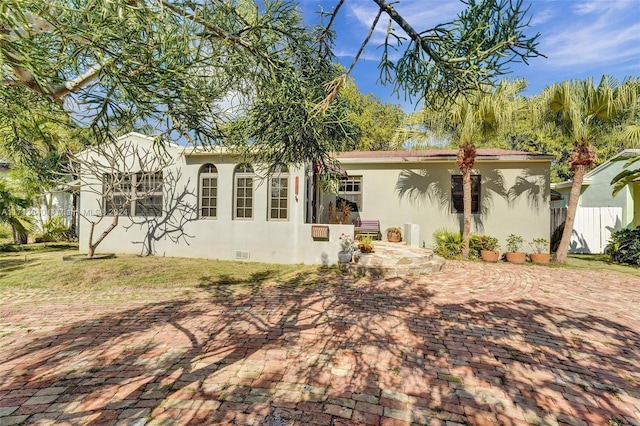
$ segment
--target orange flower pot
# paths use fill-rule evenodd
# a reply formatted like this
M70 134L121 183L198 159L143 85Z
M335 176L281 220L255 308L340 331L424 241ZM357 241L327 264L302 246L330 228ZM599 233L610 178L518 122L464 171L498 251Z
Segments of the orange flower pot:
M526 254L523 252L507 252L506 255L507 261L511 263L525 263L526 259Z
M499 257L499 253L498 251L488 250L481 250L480 254L482 259L487 262L492 262L494 263L498 261Z
M548 264L550 261L550 254L548 253L532 253L528 256L530 256L531 261L535 263Z

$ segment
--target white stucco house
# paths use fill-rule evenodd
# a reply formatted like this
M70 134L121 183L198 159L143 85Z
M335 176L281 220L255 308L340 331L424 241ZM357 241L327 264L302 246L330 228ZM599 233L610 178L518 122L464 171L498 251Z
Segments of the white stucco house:
M286 263L331 264L337 262L341 234L354 234L353 224L329 224L329 206L346 200L354 211L352 219L379 220L383 238L387 227L400 227L406 230L405 238L411 245L431 247L433 232L439 228L460 229L462 218L461 176L455 165L456 152L451 150L375 152L350 152L337 155L343 173L335 194L324 192L316 183L313 166L284 168L269 176L264 176L259 165L242 163L236 155L219 150L197 150L170 145L162 156L170 160L160 168L144 170L133 157L129 165L116 164L111 173L83 172L79 206L86 217L107 216L94 229L94 236L109 226L109 207L103 194L110 191L116 199L125 200L126 214L119 216L119 224L98 247L98 252L133 253ZM479 149L473 176L473 232L497 236L504 247L506 237L512 233L522 235L527 241L540 236L549 239L549 173L552 156L494 149ZM116 143L134 146L138 150L152 152L153 138L132 132L118 139ZM82 222L79 235L80 251L87 252L90 227ZM142 197L135 197L136 191L145 191Z

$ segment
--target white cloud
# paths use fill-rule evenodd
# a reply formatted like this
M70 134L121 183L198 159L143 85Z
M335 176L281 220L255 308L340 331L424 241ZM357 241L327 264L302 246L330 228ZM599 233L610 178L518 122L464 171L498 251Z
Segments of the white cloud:
M541 51L549 57L549 65L560 68L583 66L591 67L597 65L604 65L622 62L636 58L640 55L640 22L625 22L621 19L613 19L609 16L600 16L595 22L589 22L584 19L563 27L557 32L548 34L542 41Z
M576 13L582 15L595 13L600 14L615 10L634 9L638 11L639 4L637 0L586 0L588 1L575 2L572 8Z
M546 23L552 19L557 16L557 9L547 8L536 12L531 18L530 25L533 26L541 25Z
M454 20L459 12L463 9L463 3L458 1L444 0L431 1L427 3L423 0L403 0L393 5L401 16L403 16L407 21L416 31L420 32L440 24ZM368 31L374 20L378 12L378 7L373 1L367 2L359 2L345 3L349 11L349 17L354 19L363 27L363 31ZM373 44L378 45L384 42L389 20L389 16L383 12L372 37ZM394 23L394 30L398 26Z

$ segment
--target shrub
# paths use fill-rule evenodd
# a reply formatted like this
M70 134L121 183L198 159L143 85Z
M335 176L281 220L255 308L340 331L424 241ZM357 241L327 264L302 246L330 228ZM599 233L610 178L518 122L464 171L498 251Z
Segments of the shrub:
M535 238L530 242L529 243L530 246L534 252L539 254L544 253L548 253L549 249L549 242L545 238L539 237L541 238Z
M477 243L480 250L484 250L497 251L500 247L498 239L494 237L487 235L481 235L477 237Z
M623 229L612 233L609 241L604 251L610 257L613 262L636 265L640 264L640 227L633 229Z
M444 228L442 228L435 231L433 235L434 239L434 253L447 259L461 259L461 252L463 244L462 234L459 232L450 231Z
M473 260L474 259L480 259L480 252L483 248L482 247L482 236L472 234L470 235L469 252L469 259Z
M43 233L40 239L42 243L43 242L52 242L61 241L65 235L68 231L68 227L64 226L64 219L62 215L55 215L48 221L43 224Z
M0 223L0 240L7 239L11 238L12 236L11 229L7 226L4 224Z
M521 236L513 234L510 234L507 238L507 248L508 252L519 252L521 248L524 243L524 239Z

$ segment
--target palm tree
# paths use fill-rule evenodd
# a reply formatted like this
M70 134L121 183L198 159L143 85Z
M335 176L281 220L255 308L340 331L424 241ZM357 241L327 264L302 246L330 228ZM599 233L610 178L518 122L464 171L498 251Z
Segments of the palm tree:
M518 95L526 86L526 81L522 79L516 80L504 80L494 87L487 86L480 90L456 97L453 101L441 109L426 107L411 117L409 124L421 123L418 129L414 126L402 132L401 139L414 141L431 140L435 137L446 137L458 146L457 165L462 174L463 192L463 239L462 258L467 260L469 253L469 242L471 230L472 182L471 174L475 163L477 146L504 133L516 122L517 115L525 109L525 100Z
M30 201L14 194L6 180L0 177L0 223L3 223L11 227L15 244L26 243L27 235L31 229L33 219L25 213L25 209L31 205Z
M611 76L604 76L596 87L592 79L567 81L547 87L532 104L533 108L534 123L549 130L557 130L573 140L574 145L568 159L573 176L572 187L570 192L564 229L556 254L556 262L565 264L571 236L573 229L578 201L585 173L596 162L595 145L611 139L611 135L633 116L638 107L640 84L638 78L629 78L619 85ZM619 132L620 137L624 137L624 132Z

